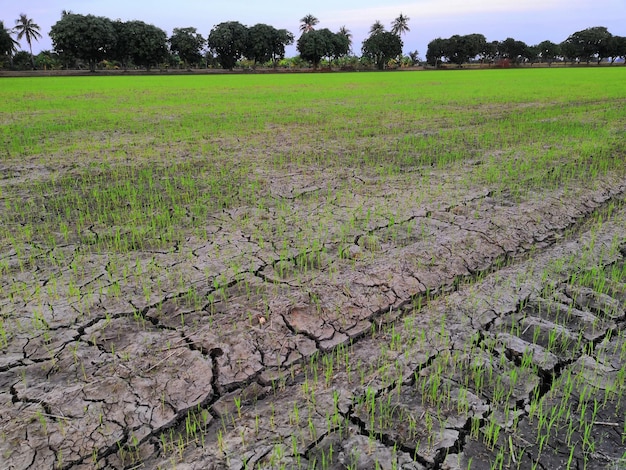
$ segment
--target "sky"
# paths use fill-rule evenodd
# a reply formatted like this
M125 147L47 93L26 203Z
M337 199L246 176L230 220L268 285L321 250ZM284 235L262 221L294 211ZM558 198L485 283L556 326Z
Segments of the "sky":
M63 9L79 14L91 14L125 21L140 20L164 29L169 36L175 27L195 27L205 38L215 25L225 21L238 21L247 26L262 23L289 30L298 38L301 18L310 13L319 19L318 28L327 28L335 32L345 25L353 37L353 51L360 56L362 41L367 37L370 26L378 19L389 29L392 21L401 13L409 18L410 31L403 36L405 53L417 50L420 57L425 58L428 42L435 38L478 33L485 35L488 41L501 40L511 37L531 45L547 40L559 43L575 32L592 26L605 26L614 35L626 36L626 0L417 0L413 1L375 0L319 0L307 3L281 0L94 0L0 0L0 18L8 29L13 26L20 13L24 13L38 24L43 37L33 45L34 53L53 48L48 34L52 25L60 19ZM297 55L294 45L287 49L287 56ZM23 39L21 47L28 51L28 46Z

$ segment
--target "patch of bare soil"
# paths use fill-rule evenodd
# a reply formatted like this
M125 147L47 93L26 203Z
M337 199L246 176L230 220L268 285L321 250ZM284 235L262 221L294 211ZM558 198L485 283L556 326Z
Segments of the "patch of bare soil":
M2 253L2 290L13 294L0 301L3 330L0 360L0 467L20 469L157 468L199 469L244 468L377 468L432 469L499 468L611 468L623 458L624 436L623 364L626 285L617 283L602 293L572 281L572 275L624 262L626 214L622 203L626 181L606 179L590 189L544 192L520 202L484 191L459 195L443 192L426 205L414 202L397 221L373 213L347 237L332 233L306 251L291 249L305 225L325 216L310 194L333 201L333 188L321 174L278 182L270 188L275 198L306 214L291 219L274 211L240 208L216 214L204 237L189 234L172 250L145 250L126 255L87 252L72 242L56 248L55 259L66 259L61 265L50 262L50 253L38 253L25 265L15 252ZM391 207L403 198L418 201L405 187L368 188L332 207L337 220L348 221L370 196ZM276 224L277 216L287 231L276 234L283 244L251 236L255 226ZM607 221L593 223L609 204L618 204ZM363 186L377 184L362 178Z

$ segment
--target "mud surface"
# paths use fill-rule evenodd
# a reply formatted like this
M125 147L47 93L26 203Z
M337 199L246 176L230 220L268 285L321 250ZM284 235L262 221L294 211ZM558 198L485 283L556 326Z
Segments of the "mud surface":
M626 247L626 213L623 202L626 181L608 178L574 191L545 191L521 200L483 190L451 190L455 181L433 181L427 202L416 196L425 188L412 188L408 179L394 187L379 187L375 179L346 174L359 189L341 196L321 173L280 179L269 188L275 204L264 209L243 207L213 213L202 234L188 233L168 249L144 247L125 254L91 251L71 240L50 250L34 242L24 252L3 251L0 357L0 467L20 469L157 468L199 469L222 468L436 469L495 468L624 468L625 429L626 281L609 273L622 272ZM86 229L96 238L102 235L94 225ZM302 242L317 233L305 250Z

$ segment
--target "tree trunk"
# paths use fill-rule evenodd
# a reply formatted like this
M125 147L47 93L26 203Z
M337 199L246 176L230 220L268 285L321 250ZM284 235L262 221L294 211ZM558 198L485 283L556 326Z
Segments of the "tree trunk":
M32 69L35 70L34 56L33 55L32 49L32 45L29 40L28 44L29 44L30 53L31 57L31 61Z

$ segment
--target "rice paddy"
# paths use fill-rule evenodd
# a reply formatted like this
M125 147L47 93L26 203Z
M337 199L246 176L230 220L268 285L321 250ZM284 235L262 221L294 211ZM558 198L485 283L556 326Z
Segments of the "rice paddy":
M474 469L620 468L625 465L626 293L625 131L626 123L625 68L603 68L320 74L2 78L0 90L1 151L0 208L0 461L9 468L357 468Z

